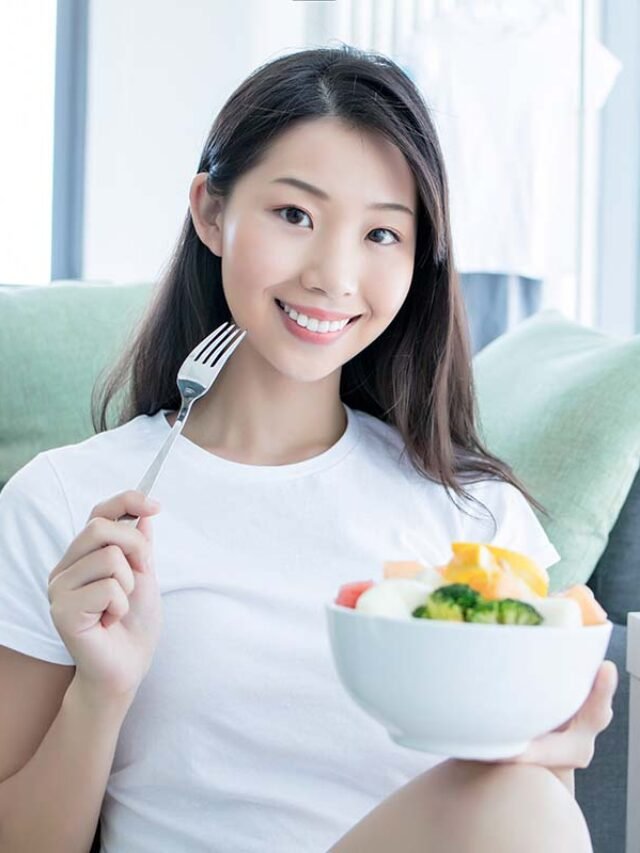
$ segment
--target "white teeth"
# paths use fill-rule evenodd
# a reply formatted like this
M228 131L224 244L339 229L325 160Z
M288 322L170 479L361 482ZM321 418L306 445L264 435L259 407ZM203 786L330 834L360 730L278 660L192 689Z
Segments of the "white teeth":
M300 327L307 328L311 331L318 333L335 332L344 328L349 321L348 319L342 320L330 321L324 320L320 321L316 318L310 318L303 314L299 314L285 303L280 303L283 309Z

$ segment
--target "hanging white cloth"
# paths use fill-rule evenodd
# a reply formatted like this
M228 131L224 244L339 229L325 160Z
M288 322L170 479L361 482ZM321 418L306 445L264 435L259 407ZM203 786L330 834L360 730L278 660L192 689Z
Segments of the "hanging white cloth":
M415 80L429 107L440 139L449 181L455 265L460 272L508 273L541 280L560 269L573 270L576 240L573 206L577 174L576 118L580 107L580 31L568 16L551 12L537 15L534 3L506 15L478 6L446 12L423 24L399 50L399 62ZM622 65L597 39L590 38L585 46L590 85L585 92L585 110L597 110L604 104ZM563 195L559 198L558 176L565 176Z

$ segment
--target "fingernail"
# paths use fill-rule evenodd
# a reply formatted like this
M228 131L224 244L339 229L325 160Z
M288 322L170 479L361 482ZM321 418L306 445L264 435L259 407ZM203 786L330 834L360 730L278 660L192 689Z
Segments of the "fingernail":
M147 498L147 504L150 508L155 509L159 509L161 504L157 501L153 499Z

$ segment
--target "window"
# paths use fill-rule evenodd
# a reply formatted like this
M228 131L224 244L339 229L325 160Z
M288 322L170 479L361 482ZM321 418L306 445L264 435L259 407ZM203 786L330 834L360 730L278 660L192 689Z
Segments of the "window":
M55 56L57 8L55 0L22 0L0 4L0 102L2 106L2 138L0 164L0 281L13 284L45 283L50 280L52 231L54 124Z

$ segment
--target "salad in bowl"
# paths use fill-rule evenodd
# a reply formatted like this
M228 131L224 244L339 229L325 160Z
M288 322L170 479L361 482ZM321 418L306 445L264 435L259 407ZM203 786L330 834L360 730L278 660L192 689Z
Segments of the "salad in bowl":
M550 595L548 573L524 554L482 543L453 542L451 559L444 566L430 567L414 561L384 562L381 579L349 582L339 588L335 600L326 605L330 643L338 675L348 694L365 712L384 725L392 739L403 746L452 757L483 760L506 758L523 752L531 740L563 724L574 715L588 695L607 648L612 625L589 588L580 584Z

